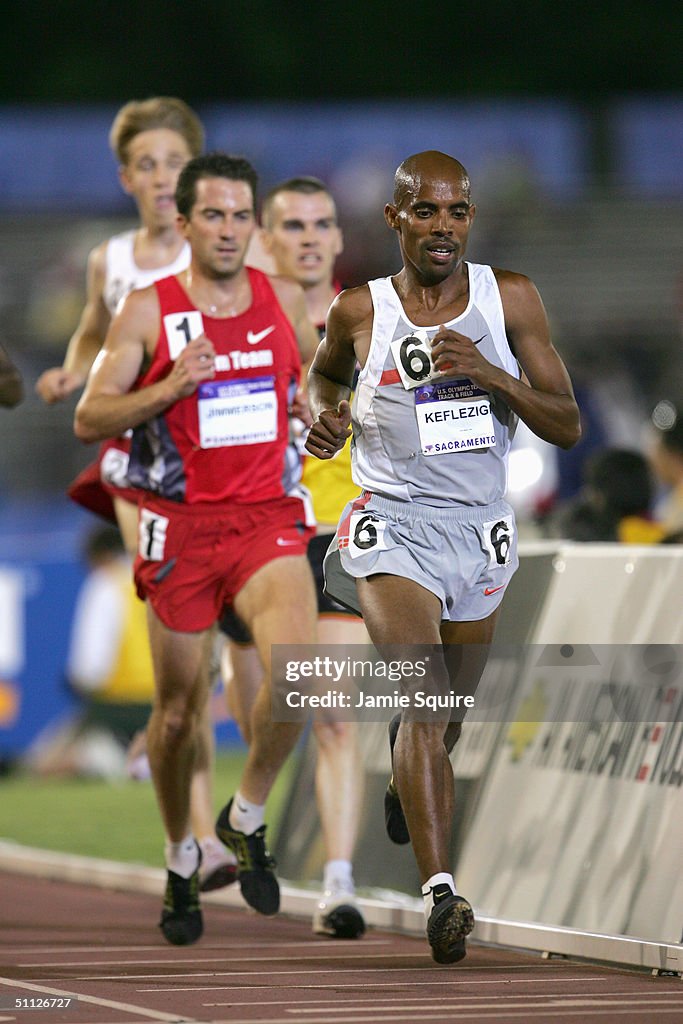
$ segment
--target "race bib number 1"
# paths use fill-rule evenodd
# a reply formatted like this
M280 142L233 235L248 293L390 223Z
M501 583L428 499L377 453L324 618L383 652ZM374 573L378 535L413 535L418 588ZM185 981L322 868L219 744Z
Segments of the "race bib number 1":
M201 335L204 331L202 315L199 311L185 311L166 315L163 317L165 334L167 338L170 358L173 360L177 359L181 352L191 340Z
M140 510L138 528L138 550L141 557L148 561L163 561L165 548L169 519L146 508L142 507Z

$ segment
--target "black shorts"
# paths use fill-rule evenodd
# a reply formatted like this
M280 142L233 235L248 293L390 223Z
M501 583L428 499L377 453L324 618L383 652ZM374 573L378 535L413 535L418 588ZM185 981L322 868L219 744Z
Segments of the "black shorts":
M313 537L309 543L307 551L307 555L314 577L316 589L319 615L328 615L357 617L354 612L346 608L324 593L323 561L333 535L329 534L318 534ZM233 606L225 608L219 620L219 629L234 642L243 645L251 645L253 641L250 632L235 612Z

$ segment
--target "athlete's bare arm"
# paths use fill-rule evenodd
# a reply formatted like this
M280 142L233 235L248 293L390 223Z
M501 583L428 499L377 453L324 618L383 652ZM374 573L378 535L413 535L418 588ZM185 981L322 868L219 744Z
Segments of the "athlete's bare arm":
M126 299L121 311L113 320L100 356L88 380L86 388L76 408L74 427L77 437L87 443L116 436L162 412L178 400L193 393L200 382L214 377L215 350L210 340L204 335L190 341L175 361L169 374L159 381L134 391L130 390L144 366L152 358L160 330L160 311L156 289L152 286L131 293Z
M24 396L23 382L21 375L7 353L0 344L0 407L12 408L19 404Z
M319 342L317 330L309 318L302 287L296 281L280 276L270 277L270 282L277 297L295 332L302 363L307 364L311 362Z
M105 279L106 241L91 251L88 259L86 303L77 328L69 341L62 366L48 369L39 377L35 387L40 397L48 404L64 400L85 383L89 372L103 344L111 319L103 297Z
M523 275L507 271L494 270L499 287L505 316L506 333L513 353L523 369L526 380L518 380L499 367L492 365L482 356L473 340L442 327L433 340L432 354L434 366L449 373L456 372L468 377L484 389L500 397L542 439L564 448L571 448L581 436L580 418L570 379L562 360L552 344L547 316L539 294L532 282Z
M314 419L305 446L310 453L321 459L330 459L342 447L350 434L349 425L351 420L349 401L356 363L363 366L367 357L372 329L373 309L369 289L365 285L341 293L334 301L328 313L325 337L319 346L308 376L309 400Z

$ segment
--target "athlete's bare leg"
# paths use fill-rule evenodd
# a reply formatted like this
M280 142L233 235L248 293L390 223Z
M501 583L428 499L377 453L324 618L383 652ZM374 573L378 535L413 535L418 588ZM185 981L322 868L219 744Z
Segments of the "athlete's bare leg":
M302 728L302 723L274 722L272 718L271 695L271 644L310 644L316 641L317 610L313 579L306 556L278 558L266 564L251 577L237 595L234 604L235 610L252 634L261 662L265 667L263 680L255 699L251 715L251 740L248 757L239 787L240 793L253 804L263 805L282 765L293 748ZM296 607L296 615L291 614Z
M214 834L215 811L213 805L213 781L214 731L209 698L207 699L201 712L196 740L196 753L191 785L191 820L193 833L198 840Z
M227 706L230 714L237 725L247 747L251 741L251 716L256 697L263 681L264 669L257 650L253 644L240 644L228 639L224 644L221 659L222 672L227 690Z
M232 874L224 871L219 876L216 870L231 862L216 839L214 826L215 814L213 798L214 730L207 688L207 697L203 704L195 740L196 744L190 791L190 818L192 832L203 850L202 887L216 888L234 881ZM136 555L138 543L138 509L136 505L116 495L113 500L117 520L126 550L132 558ZM210 654L210 640L206 641L204 649L208 658ZM149 761L149 730L148 725L146 744Z
M138 509L137 505L119 496L113 496L113 503L119 530L127 553L134 558L138 549Z
M447 744L453 744L459 733L459 725L450 727L446 711L442 720L421 722L403 717L394 749L393 761L396 784L407 823L422 883L438 873L451 871L449 847L454 811L454 782L452 768L448 757ZM496 615L479 622L441 624L441 603L436 596L413 581L389 575L376 575L358 582L358 591L365 622L373 642L379 647L391 644L415 644L417 652L423 644L437 648L442 643L484 645L491 641ZM433 672L442 674L440 682L449 679L446 658L437 666L433 648L430 652ZM473 683L467 680L467 693L473 689ZM457 691L457 679L449 683ZM477 666L479 672L484 669L482 664Z
M358 751L357 730L355 722L315 720L313 729L317 743L316 786L317 803L321 822L327 861L337 860L352 861L358 831L362 800L363 770ZM319 643L327 649L329 645L350 644L361 645L369 641L363 621L348 616L335 618L323 616L318 621Z
M331 722L315 721L314 728L317 743L316 790L327 860L351 860L356 841L360 814L362 786L362 767L359 759L355 724L351 722ZM228 641L223 656L224 673L229 676L228 691L228 706L246 744L251 742L251 716L264 674L264 670L255 647ZM369 640L362 620L348 617L330 618L323 617L318 620L318 642L326 646L332 644L364 644Z
M200 720L208 695L208 648L213 634L211 630L191 633L178 633L165 626L148 602L147 612L150 640L156 683L156 696L147 731L148 756L155 788L168 839L173 842L181 842L190 832L190 799L191 779L197 757Z

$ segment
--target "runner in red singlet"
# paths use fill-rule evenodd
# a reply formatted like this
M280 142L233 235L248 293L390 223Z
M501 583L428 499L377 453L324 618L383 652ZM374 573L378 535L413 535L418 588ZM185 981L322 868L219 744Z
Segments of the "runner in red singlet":
M175 194L180 224L193 252L188 271L129 295L107 338L100 364L92 374L76 412L76 435L89 442L134 428L129 476L141 492L136 584L146 599L158 697L147 734L150 763L167 839L168 879L161 928L168 942L187 945L203 933L198 896L199 853L189 823L190 775L197 748L198 722L208 693L206 649L222 605L232 604L253 635L266 671L252 714L252 742L237 793L218 817L218 834L236 855L242 894L259 913L274 914L279 907L279 889L265 841L264 804L278 772L297 739L301 725L271 721L270 651L273 643L315 643L316 596L305 552L312 527L302 500L287 496L286 464L288 404L298 383L301 351L306 359L318 343L298 284L244 268L244 255L255 226L256 173L243 158L214 154L190 161L181 174Z

